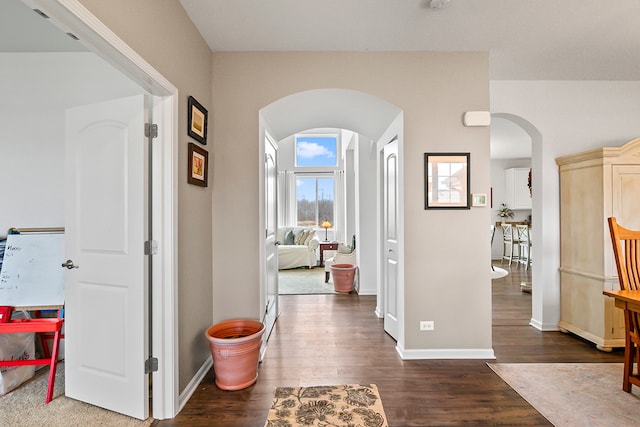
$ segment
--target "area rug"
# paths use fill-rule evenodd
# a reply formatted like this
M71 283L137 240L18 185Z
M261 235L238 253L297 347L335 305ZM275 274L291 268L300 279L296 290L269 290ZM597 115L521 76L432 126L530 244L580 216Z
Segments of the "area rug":
M386 418L376 385L347 385L300 387L280 387L276 388L273 402L264 427L322 426L343 426L384 427L388 426Z
M154 422L152 418L142 421L117 413L81 402L64 396L64 362L58 362L53 399L47 406L45 402L49 369L45 368L38 370L33 378L0 398L0 426L29 427L44 425L51 426L94 426L98 425L120 427L128 427L149 426Z
M622 381L623 363L534 363L532 364L487 364L491 369L556 427L623 426L640 426L640 389L632 386L632 394L622 391Z
M508 276L508 271L503 269L499 267L493 266L493 268L491 272L491 277L493 281L493 279L497 279Z
M279 294L284 295L317 294L335 294L333 282L327 283L324 282L325 272L323 267L317 267L313 269L302 268L298 269L280 270L278 276L278 282Z

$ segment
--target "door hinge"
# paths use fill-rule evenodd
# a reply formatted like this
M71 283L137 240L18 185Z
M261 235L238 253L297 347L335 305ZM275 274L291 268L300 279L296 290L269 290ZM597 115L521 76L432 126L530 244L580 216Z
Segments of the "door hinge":
M144 254L147 255L154 255L158 253L158 242L154 240L149 240L144 242Z
M145 123L145 137L150 138L156 138L158 135L158 126L157 124Z
M145 374L146 374L159 371L158 370L158 359L154 357L149 357L145 362Z

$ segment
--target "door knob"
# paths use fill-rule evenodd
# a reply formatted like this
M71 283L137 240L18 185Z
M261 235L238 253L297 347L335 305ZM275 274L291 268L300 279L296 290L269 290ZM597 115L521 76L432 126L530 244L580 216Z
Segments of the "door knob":
M275 240L274 245L278 246L281 245L281 242L279 241L276 241Z
M69 259L68 260L60 265L63 267L67 267L65 268L70 269L79 268L79 266L74 265L73 261Z

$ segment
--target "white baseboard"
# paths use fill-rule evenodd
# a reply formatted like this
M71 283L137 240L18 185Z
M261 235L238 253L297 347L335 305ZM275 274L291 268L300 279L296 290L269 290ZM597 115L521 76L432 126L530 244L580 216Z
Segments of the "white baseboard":
M404 349L397 345L396 350L403 360L443 359L495 359L495 355L493 349L428 349L410 350Z
M357 295L377 295L377 289L373 288L374 289L366 288L359 288L357 293L359 294Z
M561 330L558 327L557 323L549 324L544 324L535 319L531 318L529 325L541 331L557 331Z
M211 357L208 357L200 368L183 391L179 396L178 401L178 413L180 412L195 392L202 381L208 372L211 368L213 363Z

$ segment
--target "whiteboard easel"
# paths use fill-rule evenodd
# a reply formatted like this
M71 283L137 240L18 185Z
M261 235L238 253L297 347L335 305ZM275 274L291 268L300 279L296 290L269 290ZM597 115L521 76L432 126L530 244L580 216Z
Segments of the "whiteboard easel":
M12 229L7 237L7 242L0 277L0 305L8 305L25 309L38 309L58 308L57 318L19 319L0 324L0 334L8 334L30 332L39 333L43 344L44 357L38 359L16 360L0 360L0 367L35 365L50 365L45 403L49 404L53 397L60 340L63 336L62 331L63 319L61 315L64 302L64 283L61 262L64 256L64 229ZM54 342L50 352L46 344L46 339L50 339Z
M64 260L64 233L58 229L11 229L12 234L8 235L2 267L0 271L0 305L5 305L24 308L36 307L40 309L47 308L62 307L64 303L64 272L61 264Z

